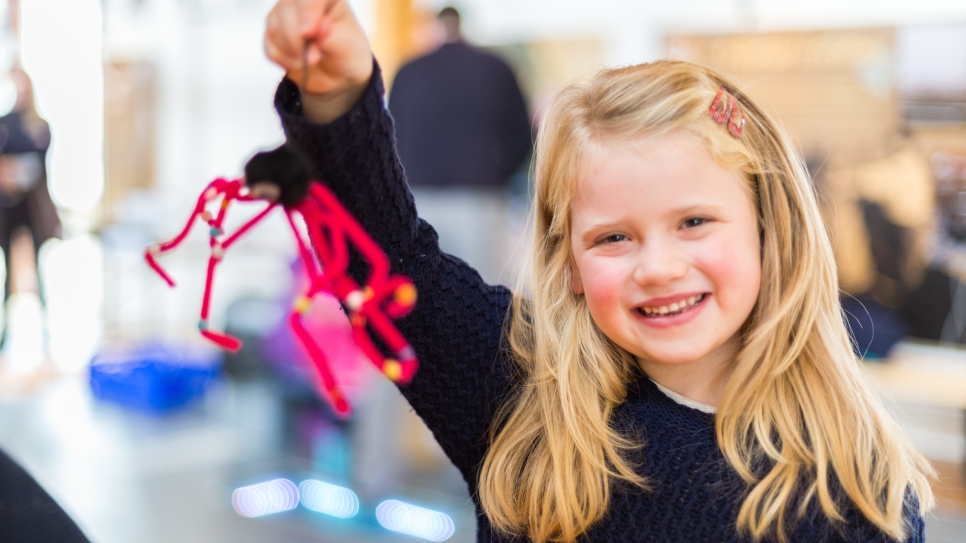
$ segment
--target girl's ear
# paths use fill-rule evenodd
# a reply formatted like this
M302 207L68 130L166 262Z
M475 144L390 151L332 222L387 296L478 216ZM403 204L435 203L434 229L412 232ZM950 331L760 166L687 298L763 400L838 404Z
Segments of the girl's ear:
M584 289L578 272L571 265L570 276L570 287L573 293L579 295L584 294Z

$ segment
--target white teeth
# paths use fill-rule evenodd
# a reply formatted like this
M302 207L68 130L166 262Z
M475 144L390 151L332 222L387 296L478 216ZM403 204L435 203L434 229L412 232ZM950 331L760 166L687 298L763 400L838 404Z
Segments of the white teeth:
M669 313L675 313L691 307L703 299L703 295L697 295L666 306L656 307L640 307L641 311L646 315L665 315Z

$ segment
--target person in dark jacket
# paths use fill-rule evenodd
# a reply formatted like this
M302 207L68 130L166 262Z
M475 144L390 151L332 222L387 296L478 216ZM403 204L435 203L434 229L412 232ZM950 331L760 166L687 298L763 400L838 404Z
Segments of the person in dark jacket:
M389 109L395 123L397 149L411 187L502 187L531 151L531 126L524 99L512 69L496 56L466 43L461 34L459 13L452 7L442 9L438 19L445 33L445 41L438 49L403 66L394 79L389 100Z
M486 279L497 282L505 265L501 252L507 232L506 188L509 180L529 155L532 147L531 124L524 98L511 68L496 56L467 43L460 32L460 15L453 7L446 7L437 16L443 42L436 50L403 66L395 77L388 106L395 123L397 150L422 214L436 225L443 247L478 268Z

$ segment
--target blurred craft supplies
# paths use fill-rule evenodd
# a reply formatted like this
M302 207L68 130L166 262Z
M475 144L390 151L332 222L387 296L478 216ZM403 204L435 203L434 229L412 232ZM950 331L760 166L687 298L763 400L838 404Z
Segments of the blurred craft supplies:
M203 396L221 374L220 352L209 348L202 349L154 343L150 343L131 348L108 351L95 356L90 365L90 383L93 394L98 399L114 403L139 411L158 414L182 407Z

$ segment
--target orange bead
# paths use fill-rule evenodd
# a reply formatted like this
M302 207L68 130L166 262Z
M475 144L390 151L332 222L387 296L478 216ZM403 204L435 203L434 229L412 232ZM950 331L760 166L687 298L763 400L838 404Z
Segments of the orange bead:
M394 296L396 302L407 307L415 304L417 297L417 292L415 287L410 283L404 283L396 289Z

